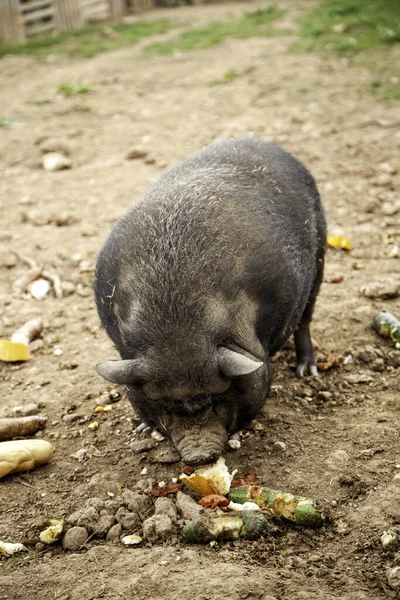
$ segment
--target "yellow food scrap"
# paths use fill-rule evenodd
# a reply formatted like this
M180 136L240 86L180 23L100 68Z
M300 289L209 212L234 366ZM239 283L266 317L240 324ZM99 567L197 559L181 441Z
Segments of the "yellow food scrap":
M113 409L111 404L107 404L109 405L100 405L96 407L94 411L95 413L102 412L111 412Z
M99 423L96 421L93 422L88 425L88 429L93 430L95 430L99 428Z
M346 251L351 251L352 249L351 243L349 239L345 237L341 236L327 236L327 241L328 247L342 249Z
M0 340L0 360L6 362L11 362L26 361L30 360L30 355L29 346L21 343L18 343L6 340Z
M230 486L233 476L230 474L223 458L221 456L216 463L199 467L193 474L189 476L182 474L180 476L181 481L202 497L212 494L216 494L225 495L229 492Z

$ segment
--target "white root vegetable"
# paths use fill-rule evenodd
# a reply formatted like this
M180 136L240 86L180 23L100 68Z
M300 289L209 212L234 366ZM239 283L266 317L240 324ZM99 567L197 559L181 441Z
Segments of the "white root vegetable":
M34 469L36 466L47 463L51 458L53 451L53 446L48 442L43 440L36 439L32 440L18 440L14 441L0 442L0 478L10 474Z
M0 555L3 554L6 556L11 556L16 553L22 551L27 551L27 549L23 544L19 543L9 543L0 541Z

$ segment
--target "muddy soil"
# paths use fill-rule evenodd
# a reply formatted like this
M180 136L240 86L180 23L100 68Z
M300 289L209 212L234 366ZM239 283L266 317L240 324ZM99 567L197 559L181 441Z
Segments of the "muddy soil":
M92 295L92 277L96 256L114 221L134 202L161 171L216 138L255 134L276 141L304 161L316 178L326 208L330 233L347 235L354 246L351 252L328 250L325 279L317 304L312 330L321 361L330 353L344 357L340 365L313 379L295 380L293 347L289 345L276 358L272 395L259 419L264 428L245 432L240 450L226 452L226 463L243 477L253 472L268 486L318 498L331 518L324 527L315 531L281 523L276 534L259 542L237 542L204 547L184 545L178 534L167 543L128 548L93 536L79 552L64 552L59 544L0 561L0 599L12 600L32 598L72 600L136 598L202 600L376 600L396 597L397 591L388 585L387 571L399 564L399 556L381 549L381 533L400 522L400 491L399 380L400 352L370 329L371 319L383 306L400 315L400 299L366 298L359 290L378 280L384 292L393 277L399 283L400 210L399 201L399 104L394 101L380 102L367 91L375 75L361 61L329 55L287 53L294 37L287 34L278 37L228 41L209 50L143 59L140 44L78 62L54 56L41 63L29 58L10 56L0 62L0 113L14 121L12 126L0 129L1 269L1 337L7 337L27 319L41 315L44 321L43 344L24 365L0 365L1 391L0 416L12 415L14 407L37 403L40 414L48 417L47 428L38 435L54 444L54 457L46 467L0 481L0 540L22 542L33 525L48 517L67 517L90 498L111 499L127 489L134 490L146 466L148 479L171 481L183 467L164 440L140 454L131 449L135 419L122 388L113 393L112 412L94 413L97 398L116 387L102 381L93 370L95 362L115 357L115 351L99 325ZM28 270L26 257L58 275L65 286L62 299L51 292L41 301L12 293L12 283ZM178 9L172 17L195 23L238 14L255 5L249 2ZM40 164L46 137L70 154L72 169L47 173ZM79 81L94 83L94 93L65 98L57 93L58 86ZM299 5L283 1L289 12L280 25L294 27ZM376 55L383 65L400 59L398 46ZM231 69L239 75L224 85L212 84ZM126 155L140 144L145 152L141 158L127 160ZM99 428L87 428L95 420ZM49 100L43 105L31 100Z

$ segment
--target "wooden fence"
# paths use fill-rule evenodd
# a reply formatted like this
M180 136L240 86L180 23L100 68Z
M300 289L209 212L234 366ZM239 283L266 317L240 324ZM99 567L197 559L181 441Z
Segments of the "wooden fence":
M0 44L15 44L25 42L29 37L39 34L52 32L56 33L68 30L78 29L90 23L120 18L129 13L153 8L157 0L0 0Z

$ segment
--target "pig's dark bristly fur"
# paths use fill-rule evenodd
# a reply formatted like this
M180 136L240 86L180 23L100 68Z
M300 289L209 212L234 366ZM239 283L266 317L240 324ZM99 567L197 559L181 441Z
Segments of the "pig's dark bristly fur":
M308 366L313 374L316 370L308 327L322 277L326 235L324 215L314 180L302 164L275 144L247 138L213 143L164 173L116 225L101 251L96 269L95 295L101 321L123 359L138 359L137 365L143 365L127 384L130 400L146 422L172 435L172 439L183 437L187 461L193 426L204 425L204 437L192 443L209 447L208 455L220 453L218 441L208 443L207 436L214 422L231 433L256 416L265 402L271 379L269 360L294 331L299 375ZM228 380L220 370L217 355L218 347L225 347L262 362L263 366L250 374ZM183 418L187 424L187 435L170 433L179 430Z

